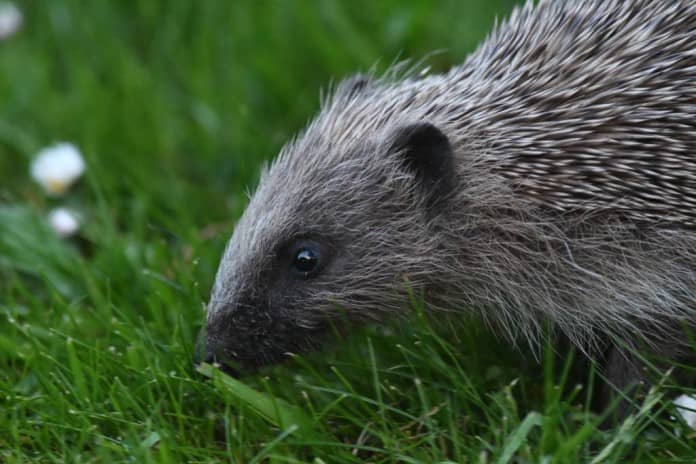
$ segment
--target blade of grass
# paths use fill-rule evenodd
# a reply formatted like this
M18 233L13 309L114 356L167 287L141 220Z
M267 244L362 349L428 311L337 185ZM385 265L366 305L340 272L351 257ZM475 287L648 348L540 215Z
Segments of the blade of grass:
M212 379L216 387L229 393L247 405L260 416L275 426L288 431L292 426L294 433L296 430L298 437L320 439L322 434L314 426L314 420L306 414L302 409L279 398L272 398L268 395L257 391L241 382L223 373L213 366L205 363L199 366L197 370L203 375Z

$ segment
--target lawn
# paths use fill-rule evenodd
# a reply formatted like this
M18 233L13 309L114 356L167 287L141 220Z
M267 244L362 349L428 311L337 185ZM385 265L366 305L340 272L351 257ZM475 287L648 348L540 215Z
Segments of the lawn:
M589 410L594 370L577 372L573 355L555 356L550 343L538 353L539 362L492 335L479 320L465 319L437 329L416 310L411 321L340 337L324 351L234 381L206 366L198 373L192 363L195 342L219 257L262 167L318 108L320 90L344 76L374 67L382 71L398 59L422 59L437 72L459 63L513 5L513 0L424 1L280 1L28 0L17 3L25 18L22 30L0 43L0 462L276 462L471 463L696 462L695 433L663 411L680 390L667 384L652 393L633 417L607 431L596 428L602 418ZM76 144L87 161L81 181L62 197L50 197L30 178L30 162L40 149L62 141ZM79 213L82 225L78 235L62 240L47 226L46 215L55 207L68 207Z

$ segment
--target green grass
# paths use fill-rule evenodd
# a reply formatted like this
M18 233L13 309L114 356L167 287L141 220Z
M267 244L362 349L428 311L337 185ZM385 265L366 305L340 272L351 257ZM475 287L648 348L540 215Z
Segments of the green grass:
M426 61L439 71L461 61L513 2L506 0L443 1L434 9L428 2L395 0L347 2L233 1L28 1L19 3L25 14L25 29L0 45L0 462L372 462L376 463L487 462L693 462L696 458L695 433L657 413L666 406L659 396L675 394L668 386L654 392L643 409L617 428L603 432L595 427L602 420L588 411L593 371L570 375L573 358L559 359L547 348L540 365L511 349L471 319L438 331L417 316L411 323L371 329L337 341L323 352L234 381L205 366L199 374L191 364L193 347L221 250L246 202L245 189L254 185L259 169L318 109L319 89L345 75L376 65L381 70L398 58L421 58L433 50L443 50ZM73 142L83 150L88 166L84 180L63 199L47 198L29 178L28 163L37 150L60 139ZM47 210L64 204L81 211L86 221L78 238L62 242L44 224Z

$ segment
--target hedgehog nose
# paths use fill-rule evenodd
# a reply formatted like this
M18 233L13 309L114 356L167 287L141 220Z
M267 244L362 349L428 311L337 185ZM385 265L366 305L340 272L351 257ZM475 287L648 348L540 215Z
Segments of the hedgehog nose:
M205 329L202 329L198 335L194 355L194 365L197 366L202 363L217 364L222 371L231 376L235 377L239 377L239 372L230 366L226 360L222 359L223 355L222 345L216 338L207 336Z

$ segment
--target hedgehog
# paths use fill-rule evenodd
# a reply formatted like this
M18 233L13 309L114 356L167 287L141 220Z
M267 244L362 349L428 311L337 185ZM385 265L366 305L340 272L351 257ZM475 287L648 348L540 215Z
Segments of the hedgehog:
M233 369L248 369L279 362L291 354L309 352L331 341L337 327L386 322L409 314L411 295L419 295L427 314L474 314L508 341L538 346L550 326L602 367L607 383L618 389L649 381L637 350L676 359L690 351L685 332L696 323L696 3L691 0L542 0L517 7L463 63L442 74L407 72L398 67L384 74L359 74L342 81L323 99L319 113L261 174L260 181L223 254L209 301L202 341L203 360L216 361Z

